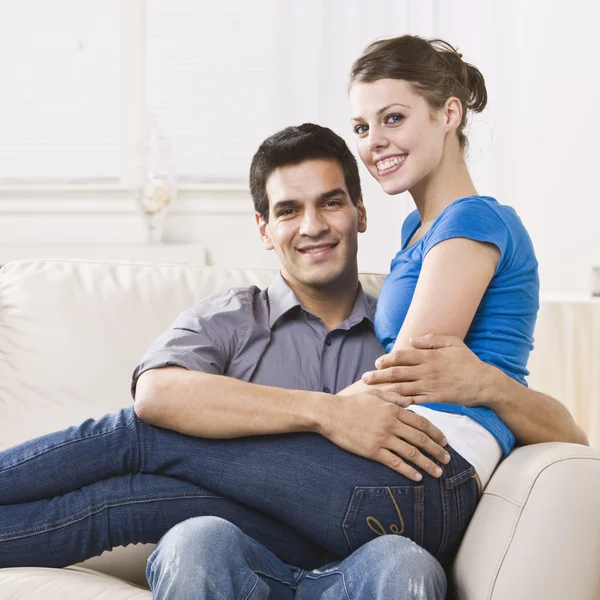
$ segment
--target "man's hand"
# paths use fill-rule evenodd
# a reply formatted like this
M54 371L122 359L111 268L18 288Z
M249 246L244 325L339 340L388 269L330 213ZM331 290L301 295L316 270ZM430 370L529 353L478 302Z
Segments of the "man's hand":
M430 334L409 340L415 349L396 351L381 357L375 362L378 370L365 373L362 380L369 385L375 385L378 390L395 393L390 398L397 404L401 406L431 402L453 403L465 406L476 406L481 404L482 396L493 368L483 362L457 337Z
M404 461L409 461L435 477L441 476L442 471L434 462L422 454L419 448L443 463L449 462L450 458L442 446L448 444L444 435L425 418L395 405L392 400L393 395L374 388L368 391L346 396L329 396L327 402L323 403L318 432L340 447L353 453L379 462L413 480L420 481L423 477L417 470Z

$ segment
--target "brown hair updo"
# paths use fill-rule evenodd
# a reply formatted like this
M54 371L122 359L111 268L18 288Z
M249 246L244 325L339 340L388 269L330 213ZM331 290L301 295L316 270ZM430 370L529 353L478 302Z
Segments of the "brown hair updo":
M418 36L406 35L400 37L376 41L370 44L359 58L352 65L350 76L350 85L357 82L370 83L382 79L404 80L411 83L416 92L422 95L433 109L440 109L449 97L456 97L461 101L463 108L462 120L456 131L461 150L467 146L464 130L468 110L482 112L487 103L487 94L484 77L476 67L464 61L461 54L451 44L439 39L427 40Z

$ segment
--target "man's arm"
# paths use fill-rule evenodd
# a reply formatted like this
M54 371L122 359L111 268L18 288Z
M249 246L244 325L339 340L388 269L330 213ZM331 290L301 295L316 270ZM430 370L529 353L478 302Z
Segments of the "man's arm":
M411 403L438 402L457 403L466 406L485 406L493 409L514 434L519 445L556 441L589 445L586 435L573 419L566 407L556 400L544 394L530 389L511 378L498 369L480 360L459 338L431 334L410 340L415 349L396 351L377 360L378 370L365 374L363 382L397 394L396 400L399 405L406 406Z
M166 367L145 371L137 381L135 405L136 414L143 420L151 424L198 437L225 438L298 432L316 432L348 451L378 461L412 479L419 480L421 476L406 460L437 477L442 474L435 463L423 454L419 449L445 463L450 459L442 446L447 443L442 433L424 418L400 407L391 401L392 394L375 389L344 397L318 392L309 392L258 385L223 376L188 370L180 367Z

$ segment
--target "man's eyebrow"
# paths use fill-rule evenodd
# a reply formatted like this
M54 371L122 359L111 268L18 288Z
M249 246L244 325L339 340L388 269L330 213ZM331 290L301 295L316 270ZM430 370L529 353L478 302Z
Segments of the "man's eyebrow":
M273 212L284 210L290 208L295 208L301 203L295 199L283 199L275 203L272 208ZM338 187L323 193L318 196L318 200L321 201L330 199L330 198L342 196L347 197L347 194L342 188Z
M411 109L411 107L410 106L399 103L392 103L378 110L376 113L378 116L390 108L394 107L395 106L399 106L404 108ZM350 120L353 121L357 121L364 120L360 117L354 117Z
M319 200L326 200L335 197L342 196L346 197L348 195L347 194L343 189L339 187L324 193L319 196Z
M286 200L281 200L277 202L273 205L273 212L274 212L288 208L292 208L296 207L299 203L298 200L292 199L284 199Z

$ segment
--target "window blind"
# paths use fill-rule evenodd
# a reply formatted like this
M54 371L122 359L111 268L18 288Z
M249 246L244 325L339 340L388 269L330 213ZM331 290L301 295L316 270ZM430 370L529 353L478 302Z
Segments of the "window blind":
M276 0L230 0L226 2L198 2L194 0L150 0L147 5L147 113L156 115L158 124L171 143L174 169L181 181L247 183L250 161L260 142L278 128L274 118L277 102L273 92L277 84L276 71L277 50L276 45Z
M121 9L119 0L0 0L0 183L43 182L117 181L120 175L121 143Z

